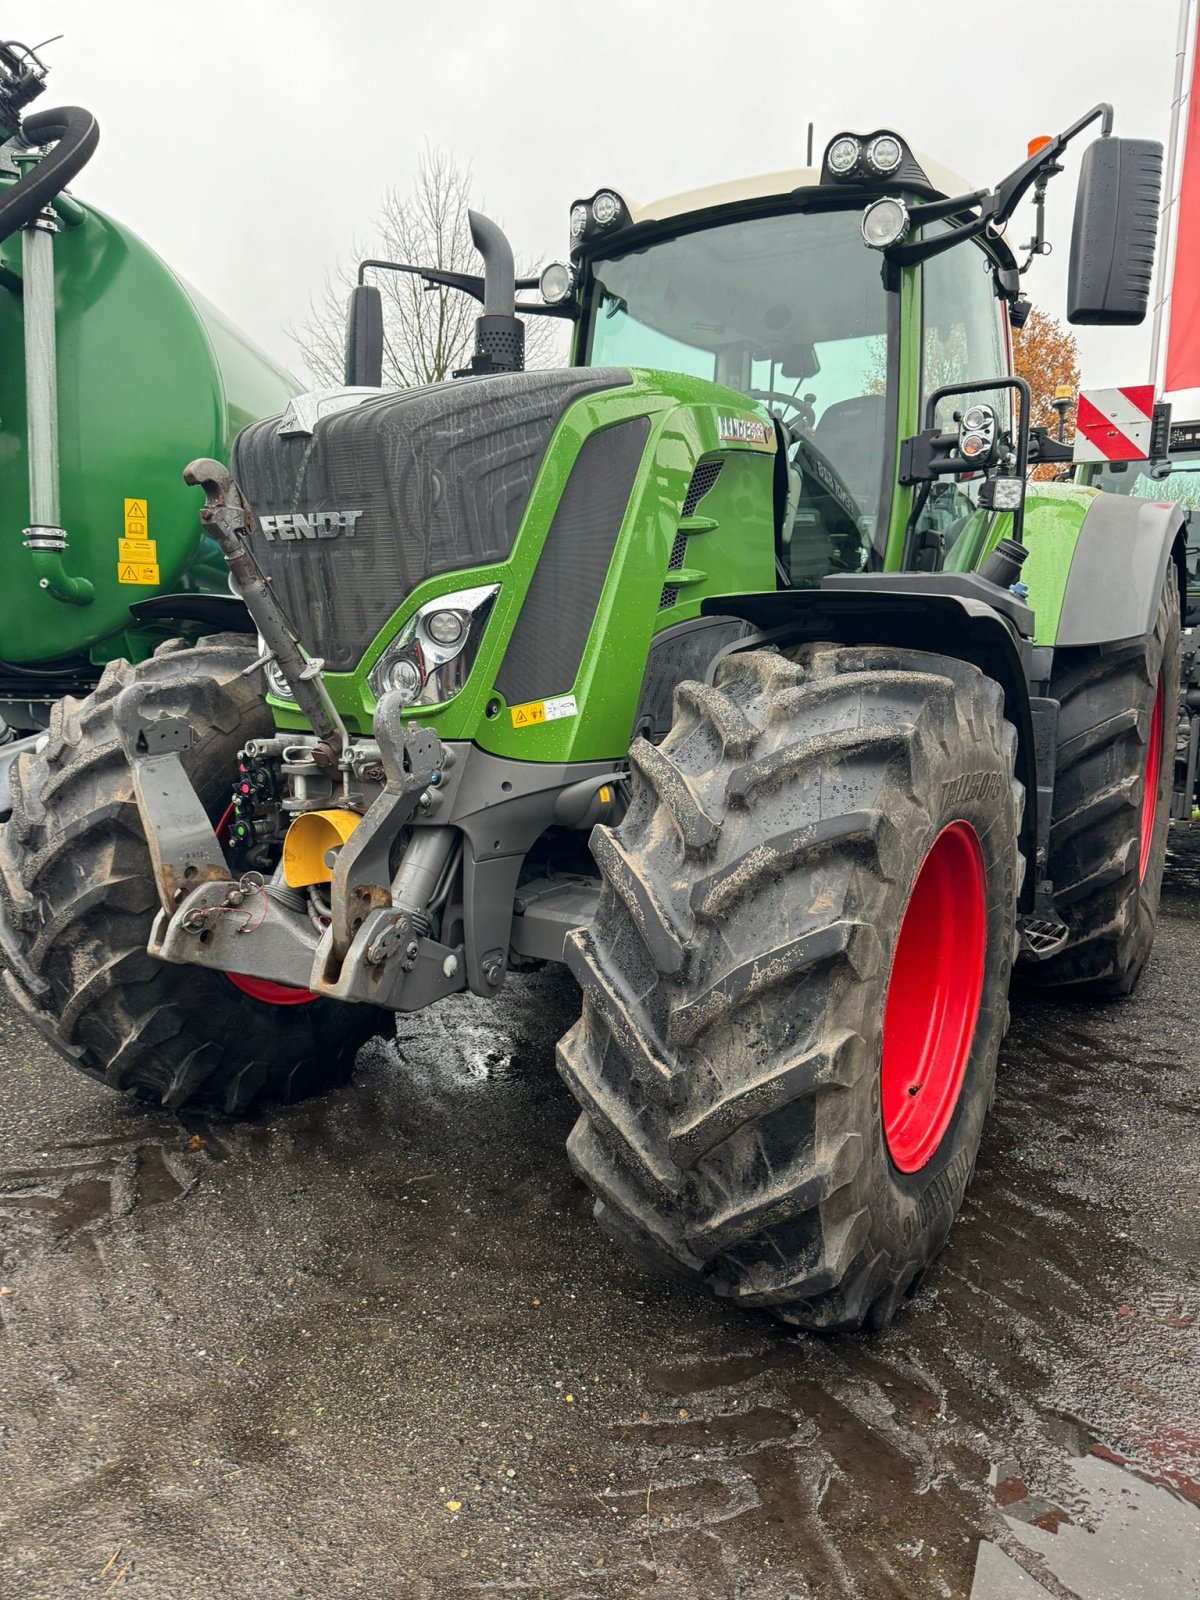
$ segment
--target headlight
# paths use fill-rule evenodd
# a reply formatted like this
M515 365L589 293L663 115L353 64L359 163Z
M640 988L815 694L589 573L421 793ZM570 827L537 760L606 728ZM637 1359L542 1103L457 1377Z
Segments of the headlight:
M890 196L873 202L864 212L861 225L862 237L867 245L875 249L885 249L902 239L909 229L909 215L906 205L900 200Z
M587 206L581 203L573 206L570 215L570 232L572 240L577 240L581 238L586 230L589 218Z
M568 266L559 262L552 262L544 268L539 279L539 287L543 300L549 304L558 304L570 295L572 288L572 273Z
M264 666L264 673L270 694L291 704L295 704L294 694L273 656ZM260 658L268 652L265 642L259 634L258 639L258 653Z
M830 171L838 175L843 175L851 171L858 163L861 153L861 145L857 139L849 135L843 135L833 141L828 150L826 160Z
M455 610L440 610L429 613L424 625L430 637L435 643L446 646L455 645L460 641L465 630L464 614Z
M387 692L397 693L406 705L435 705L449 700L463 688L473 664L500 585L492 584L445 595L425 604L407 623L368 673L368 683L377 701Z

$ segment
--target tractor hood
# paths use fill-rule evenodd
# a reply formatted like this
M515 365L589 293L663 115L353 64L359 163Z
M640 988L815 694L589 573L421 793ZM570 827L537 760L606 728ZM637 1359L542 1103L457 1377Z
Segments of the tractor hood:
M306 648L334 672L352 671L368 645L414 587L431 576L503 561L509 555L547 444L564 409L583 395L631 383L626 370L573 368L466 380L342 401L340 406L299 407L245 428L234 443L232 468L258 520L254 552Z

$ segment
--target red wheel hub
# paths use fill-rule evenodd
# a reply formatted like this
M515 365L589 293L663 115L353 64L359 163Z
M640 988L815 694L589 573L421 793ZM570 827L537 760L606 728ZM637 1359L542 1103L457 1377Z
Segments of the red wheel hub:
M1165 702L1164 683L1160 672L1152 714L1146 756L1140 826L1139 884L1145 879L1155 832L1163 755L1164 713Z
M225 976L234 987L251 998L261 1003L277 1006L293 1006L309 1004L319 998L315 993L306 989L283 985L264 979L226 971ZM215 826L215 832L219 843L225 848L233 809L232 803L226 809Z
M892 1161L901 1172L912 1173L923 1167L937 1150L957 1104L972 1043L983 990L986 937L986 884L983 858L976 830L962 820L948 824L934 841L921 866L902 917L885 1000L881 1068L881 1111L885 1138Z

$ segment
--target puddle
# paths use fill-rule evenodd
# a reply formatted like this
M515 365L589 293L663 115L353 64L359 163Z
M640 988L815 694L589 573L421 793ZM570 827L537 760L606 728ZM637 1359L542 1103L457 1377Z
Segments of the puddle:
M79 1594L121 1543L150 1593L188 1594L201 1571L212 1589L275 1600L306 1594L667 1600L1197 1600L1200 1558L1200 1147L1196 1138L1200 1004L1194 923L1168 909L1154 960L1136 996L1106 1010L1018 995L977 1174L945 1253L906 1313L885 1335L851 1339L798 1337L645 1272L603 1239L562 1154L575 1111L554 1070L553 1049L578 1000L561 974L520 975L497 1003L467 1001L399 1022L399 1039L369 1048L350 1087L255 1123L213 1125L133 1118L86 1082L63 1090L63 1144L10 1144L0 1182L1 1311L7 1330L0 1419L10 1491L0 1509L0 1591Z
M1178 1474L1173 1481L1139 1469L1101 1444L1094 1443L1072 1463L1072 1483L1061 1504L1033 1492L1010 1464L993 1468L991 1489L1008 1529L1021 1548L1019 1558L988 1539L980 1544L970 1600L1012 1600L1064 1592L1081 1600L1195 1600L1200 1594L1200 1487Z
M74 1162L0 1169L0 1260L9 1270L29 1251L45 1244L61 1244L140 1209L165 1204L179 1198L196 1180L195 1155L207 1147L207 1140L189 1150L187 1135L168 1146L141 1142L120 1136L67 1143L37 1153L43 1157L79 1152Z

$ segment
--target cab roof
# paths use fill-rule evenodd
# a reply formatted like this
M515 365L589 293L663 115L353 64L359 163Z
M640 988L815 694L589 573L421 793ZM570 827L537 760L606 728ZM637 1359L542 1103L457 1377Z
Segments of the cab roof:
M665 221L681 216L758 201L786 198L798 189L819 187L821 180L820 168L804 167L734 179L727 182L686 191L646 204L640 204L623 195L633 224ZM970 183L939 163L914 150L914 155L937 192L948 197L973 191Z

